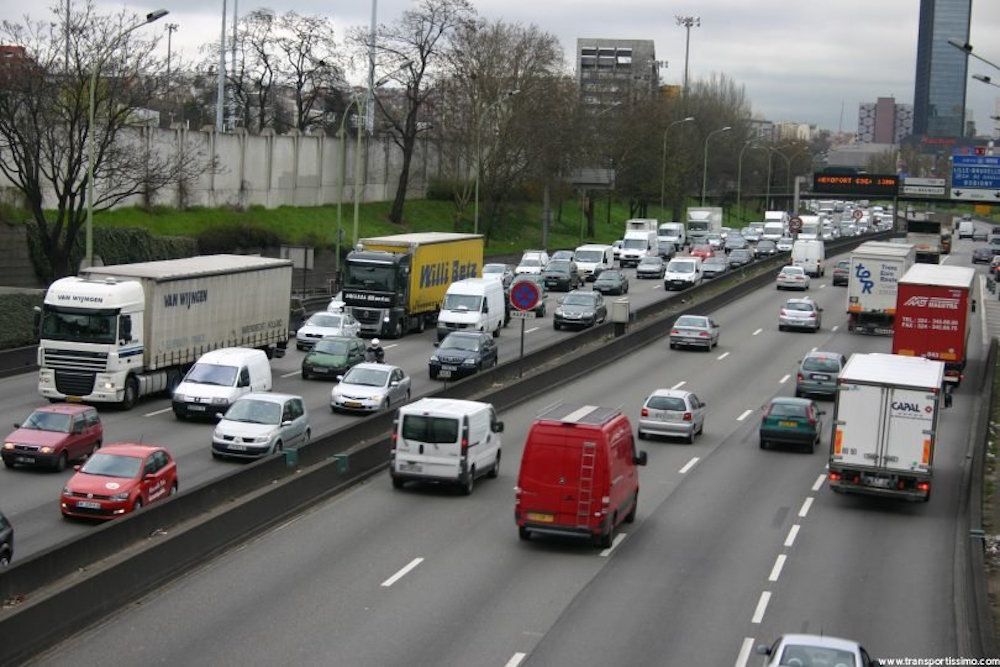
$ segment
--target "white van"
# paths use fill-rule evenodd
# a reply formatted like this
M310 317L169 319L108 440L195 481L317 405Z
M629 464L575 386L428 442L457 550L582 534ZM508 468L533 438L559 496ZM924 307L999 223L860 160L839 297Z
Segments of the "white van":
M612 245L594 244L586 244L577 248L574 254L574 262L576 263L579 275L587 281L593 281L599 276L601 272L614 267L614 249Z
M270 364L264 350L234 347L217 349L203 354L188 371L172 395L172 408L176 418L181 419L196 417L208 418L219 412L224 412L240 397L252 392L266 392L272 390L272 377Z
M703 278L701 257L683 256L678 256L667 263L664 279L664 287L668 290L681 290L700 285Z
M547 252L543 250L525 250L521 259L514 271L515 275L524 273L541 274L548 263L550 258Z
M765 221L761 238L763 240L770 240L777 242L785 233L785 225L780 221Z
M393 427L393 444L390 453L390 477L394 488L399 489L408 481L459 484L466 495L471 494L475 479L484 475L495 479L499 473L501 458L503 423L498 420L493 406L487 403L464 400L435 398L423 398L399 408Z
M792 265L802 267L804 271L812 277L819 277L825 275L825 245L823 241L819 240L799 240L794 241L791 253Z
M684 224L679 222L669 222L659 225L657 232L660 243L673 243L675 252L679 252L682 247L686 245L686 233Z
M627 231L624 237L622 248L619 259L620 265L624 267L629 266L637 266L642 259L647 256L657 256L659 252L657 231Z
M959 220L957 227L957 235L959 239L966 238L973 238L975 230L975 224L973 220Z
M502 283L494 279L469 278L453 282L447 289L437 320L437 338L440 342L450 331L471 330L489 332L498 337L505 320L506 306Z

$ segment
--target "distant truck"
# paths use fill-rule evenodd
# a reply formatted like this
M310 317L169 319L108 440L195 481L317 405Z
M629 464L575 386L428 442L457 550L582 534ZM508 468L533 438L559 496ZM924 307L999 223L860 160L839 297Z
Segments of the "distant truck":
M675 222L667 222L659 224L657 231L659 242L665 244L673 244L675 252L680 251L681 248L685 246L687 241L685 227L683 223Z
M686 230L688 242L693 246L706 243L707 235L720 233L723 225L723 209L719 207L691 207L687 209Z
M906 220L906 243L914 245L916 252L916 263L939 264L942 251L942 223L934 219L932 213L911 213Z
M129 410L140 396L176 389L187 369L205 352L224 347L260 348L270 356L282 356L288 340L292 261L243 255L210 255L190 258L88 268L81 271L79 276L59 279L48 288L41 311L38 356L38 390L45 399L118 404Z
M820 240L822 230L820 216L816 215L800 215L801 227L795 238L799 240Z
M658 224L658 220L653 218L638 218L634 219L630 219L626 221L625 230L626 233L630 231L657 231Z
M896 310L893 328L892 352L899 355L923 357L945 363L945 381L956 384L960 383L966 363L971 320L974 304L972 293L976 272L970 267L922 264L913 265L901 278L898 285Z
M852 355L840 373L835 403L828 476L831 489L838 493L856 493L927 502L930 498L940 409L950 405L950 396L943 389L944 364L926 359L878 353Z
M896 309L897 286L899 281L915 262L915 251L912 245L871 241L862 244L851 252L847 297L848 328L849 332L859 332L871 334L888 335L893 334L893 321Z
M343 299L346 309L361 325L362 335L398 338L413 330L422 331L429 325L434 325L448 286L454 281L478 277L483 266L484 244L482 235L456 233L424 232L361 239L358 248L347 255L343 272Z

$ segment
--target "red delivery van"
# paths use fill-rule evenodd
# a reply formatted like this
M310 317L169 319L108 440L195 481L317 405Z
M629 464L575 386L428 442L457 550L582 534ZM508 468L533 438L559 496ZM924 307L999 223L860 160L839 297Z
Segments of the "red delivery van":
M596 545L606 548L611 546L615 530L622 522L632 522L636 515L639 487L637 465L646 465L646 452L636 453L631 423L619 409L588 405L564 405L552 408L538 417L530 428L525 445L515 495L515 518L521 539L528 539L532 533L583 536L590 537Z

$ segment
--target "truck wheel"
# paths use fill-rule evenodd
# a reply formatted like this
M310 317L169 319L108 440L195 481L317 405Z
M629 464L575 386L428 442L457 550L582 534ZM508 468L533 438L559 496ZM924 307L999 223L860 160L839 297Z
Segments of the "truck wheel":
M426 321L424 315L417 316L417 324L416 331L419 333L423 333L426 328Z
M402 338L404 334L404 329L403 324L401 320L397 321L390 337L390 338L397 339Z
M120 405L122 409L129 410L134 406L138 396L138 389L136 380L133 376L129 376L126 380L123 395L123 399Z

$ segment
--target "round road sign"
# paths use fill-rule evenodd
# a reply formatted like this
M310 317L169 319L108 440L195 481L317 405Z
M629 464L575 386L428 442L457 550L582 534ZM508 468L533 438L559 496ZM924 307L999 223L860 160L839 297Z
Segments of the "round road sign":
M510 291L510 303L515 309L523 311L530 311L537 307L541 296L539 287L534 282L527 280L514 283Z
M797 234L801 231L803 222L801 218L796 216L789 219L789 231L792 233Z
M864 216L864 212L860 209L855 209L852 215L855 220L859 220Z

